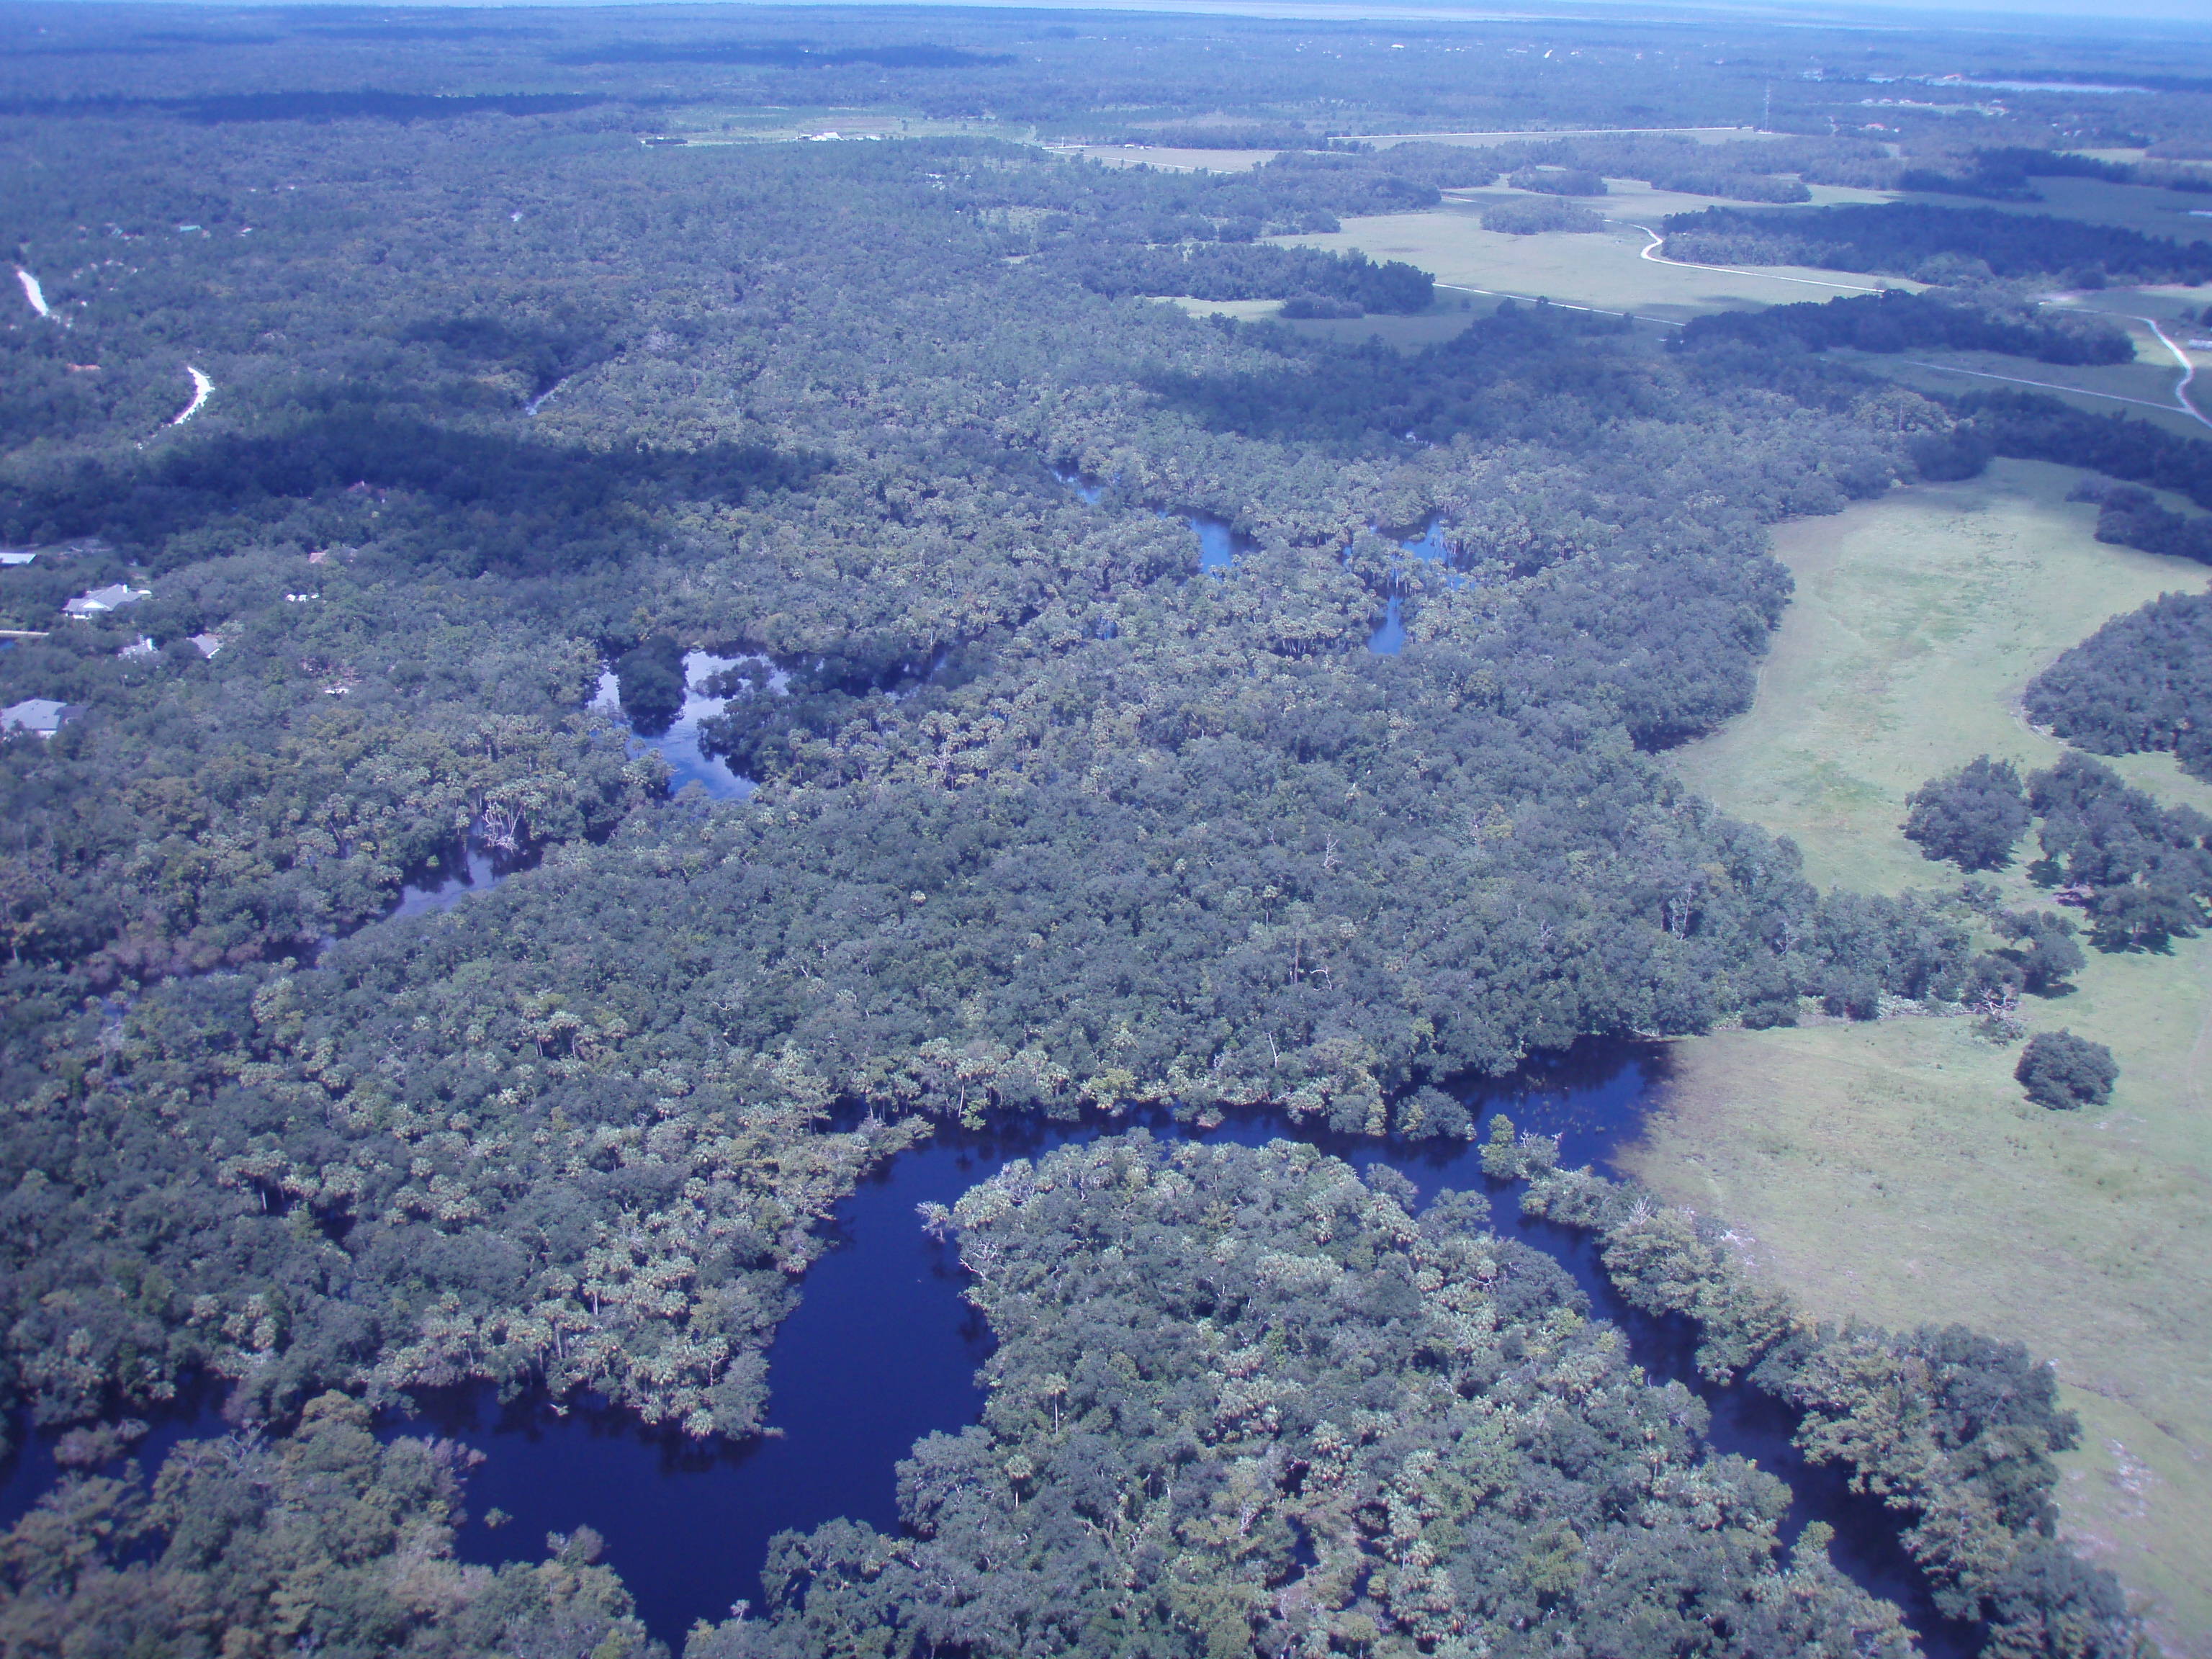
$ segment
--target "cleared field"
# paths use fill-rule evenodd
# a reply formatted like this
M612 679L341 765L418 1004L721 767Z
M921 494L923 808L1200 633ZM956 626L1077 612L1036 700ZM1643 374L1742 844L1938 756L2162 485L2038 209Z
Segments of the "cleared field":
M1644 1144L1623 1160L1632 1173L1672 1200L1721 1215L1751 1240L1754 1259L1820 1316L1903 1326L1956 1322L2026 1344L2057 1364L2066 1404L2083 1419L2084 1445L2062 1460L2061 1509L2064 1534L2114 1570L2144 1603L2168 1652L2201 1659L2212 1650L2212 1155L2207 1139L2207 1054L2212 1054L2212 941L2198 939L2166 958L2099 958L2063 1006L2033 1010L2039 1024L2066 1026L2111 1045L2124 1070L2110 1109L2065 1115L2027 1105L2009 1075L2017 1052L1980 1042L1963 1019L1717 1034L1677 1045L1678 1071Z
M1895 199L1954 208L1992 208L2017 214L2045 215L2132 230L2184 242L2212 239L2212 220L2190 217L2191 211L2207 207L2207 198L2199 193L2174 191L2151 186L2114 184L2092 179L2037 178L2032 186L2043 199L2031 202L1990 202L1954 195L1913 192Z
M1142 165L1177 172L1246 172L1273 159L1279 152L1271 149L1234 150L1127 145L1053 146L1055 153L1077 155L1120 168Z
M1944 881L1948 867L1926 862L1897 832L1908 793L1924 780L1984 752L2036 768L2053 763L2065 746L2028 728L2015 708L2027 682L2063 649L2161 592L2203 589L2207 571L2191 562L2096 544L2094 506L2064 501L2080 471L2037 462L1996 461L1982 479L1902 489L1832 517L1794 521L1777 532L1776 552L1797 578L1797 589L1762 670L1754 708L1714 735L1675 752L1673 762L1686 782L1735 812L1798 840L1814 884L1887 890ZM2212 811L2212 787L2186 776L2167 755L2139 755L2111 763L2156 794Z
M2027 1104L2010 1074L2019 1050L1984 1043L1964 1020L1911 1020L1719 1034L1675 1046L1675 1079L1628 1168L1671 1200L1722 1214L1755 1240L1754 1258L1820 1316L1903 1325L1954 1320L2027 1343L2056 1363L2086 1443L2063 1461L2064 1528L2142 1597L2170 1653L2212 1656L2212 936L2178 944L2171 956L2093 957L2072 996L2029 1003L2033 1027L2071 1030L2111 1045L2124 1068L2112 1105L2097 1113L2051 1113ZM2203 586L2203 568L2094 544L2093 509L2063 500L2078 472L2032 463L1996 463L1984 480L1913 489L1779 532L1776 547L1800 582L1748 715L1677 757L1681 776L1729 811L1799 839L1814 881L1887 891L1956 880L1897 835L1906 793L1928 776L1985 751L2040 767L2064 751L2016 717L2018 691L2054 653L2160 591ZM2116 763L2160 797L2212 809L2212 791L2157 755ZM2026 903L2033 890L2008 872L2007 898Z
M1338 233L1274 239L1285 244L1340 252L1359 249L1377 260L1403 259L1432 273L1440 284L1479 294L1536 297L1678 322L1707 313L1834 297L1873 288L1880 281L1910 289L1919 285L1899 280L1781 266L1731 272L1665 264L1642 257L1650 239L1633 225L1709 201L1622 184L1618 194L1589 201L1612 222L1606 232L1516 236L1483 230L1479 216L1485 204L1530 198L1510 189L1457 192L1441 208L1420 212L1346 219Z

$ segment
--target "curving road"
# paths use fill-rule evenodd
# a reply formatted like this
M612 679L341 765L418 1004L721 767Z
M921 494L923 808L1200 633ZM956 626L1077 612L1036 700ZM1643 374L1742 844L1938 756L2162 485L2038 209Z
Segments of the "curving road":
M1783 275L1775 271L1717 266L1672 259L1658 252L1667 238L1646 226L1637 222L1632 226L1651 239L1640 255L1646 261L1675 267L1767 279L1855 293L1877 293L1884 290L1866 286Z
M2172 389L2175 403L2180 411L2209 428L2212 428L2212 418L2209 418L2191 403L2186 391L2196 376L2196 366L2185 352L2166 334L2157 320L2148 317L2136 317L2136 320L2144 323L2179 363L2182 370L2181 378Z
M51 317L51 311L39 280L34 275L21 265L16 265L15 270L27 301L41 318Z
M168 423L173 427L183 425L204 405L214 388L214 383L204 372L195 367L187 366L186 371L193 381L194 395L191 403Z

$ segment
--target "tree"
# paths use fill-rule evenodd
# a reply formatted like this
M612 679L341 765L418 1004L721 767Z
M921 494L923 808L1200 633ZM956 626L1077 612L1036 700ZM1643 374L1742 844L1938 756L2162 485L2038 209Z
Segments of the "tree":
M1920 844L1924 857L1933 860L1950 860L1966 871L2002 868L2011 861L2014 848L2028 826L2030 815L2021 780L2010 762L1993 762L1984 754L1953 773L1925 783L1908 799L1909 815L1902 829L1905 838Z
M2029 1099L2053 1109L2072 1109L2085 1104L2101 1104L2108 1101L2119 1069L2108 1047L2063 1031L2039 1035L2030 1040L2015 1070L2015 1077L2025 1087Z
M638 728L648 732L664 729L681 710L686 696L686 680L682 647L671 637L659 634L649 636L618 659L616 667L623 709Z
M1994 921L1996 932L2016 945L2007 955L2017 962L2025 988L2038 995L2051 996L2065 988L2065 981L2084 965L2086 958L2075 939L2077 931L2072 921L2051 911L2002 913Z

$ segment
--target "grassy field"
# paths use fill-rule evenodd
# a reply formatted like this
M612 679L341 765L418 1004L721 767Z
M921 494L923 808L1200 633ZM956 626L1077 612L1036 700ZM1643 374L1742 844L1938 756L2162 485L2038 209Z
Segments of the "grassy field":
M2064 501L2079 471L2039 463L1996 461L1982 479L1899 490L1832 517L1794 521L1777 532L1776 552L1796 574L1798 588L1762 670L1756 707L1712 737L1676 752L1674 763L1686 782L1731 810L1798 840L1814 883L1887 890L1942 879L1946 867L1928 863L1897 834L1908 793L1928 778L1984 752L2038 768L2051 764L2065 747L2027 727L2015 709L2020 691L2054 656L2114 614L2134 609L2161 592L2205 587L2203 566L2094 543L2095 507ZM2185 775L2167 755L2141 755L2112 763L2157 793L2212 811L2212 787Z
M2191 210L2206 208L2207 199L2203 195L2142 185L2112 184L2092 179L2037 178L2032 184L2042 200L2020 203L1990 202L1951 195L1913 192L1894 198L1951 208L1992 208L2017 214L2043 215L2135 230L2143 234L2184 241L2212 240L2212 221L2191 217Z
M1788 267L1727 272L1662 264L1641 257L1649 239L1633 225L1708 204L1708 199L1656 191L1639 185L1615 182L1613 194L1589 201L1610 221L1605 232L1516 236L1483 230L1479 216L1484 204L1527 195L1504 189L1455 192L1443 207L1421 212L1348 218L1338 233L1281 238L1284 244L1342 252L1356 248L1379 260L1405 259L1433 274L1440 284L1484 294L1536 297L1678 322L1705 313L1830 298L1871 288L1879 278ZM1891 287L1917 288L1909 282L1888 278Z
M1279 152L1271 149L1218 149L1127 145L1052 146L1056 153L1076 155L1119 168L1143 165L1171 171L1231 173L1248 171L1272 159Z
M1627 1168L1672 1200L1721 1214L1755 1239L1754 1257L1819 1314L1903 1325L1955 1320L2027 1344L2057 1365L2068 1404L2083 1416L2086 1443L2064 1459L2061 1502L2067 1534L2121 1574L2173 1654L2212 1656L2212 937L2159 956L2096 956L2070 997L2030 1003L2032 1026L2070 1029L2112 1046L2124 1070L2110 1108L2063 1115L2027 1105L2009 1074L2019 1051L1983 1042L1964 1020L1910 1019L1718 1035L1676 1045L1674 1081ZM2000 463L1981 481L1901 490L1838 516L1785 526L1777 547L1800 581L1749 715L1678 757L1680 775L1729 810L1800 839L1812 879L1886 891L1956 880L1897 835L1905 793L1928 776L1985 751L2043 766L2063 750L2016 718L2019 690L2057 652L2160 590L2203 586L2202 568L2095 544L2091 509L2063 501L2075 473L2028 463ZM2120 769L2163 798L2212 808L2212 792L2160 757L2135 757ZM2004 881L2014 902L2031 896L2016 872Z

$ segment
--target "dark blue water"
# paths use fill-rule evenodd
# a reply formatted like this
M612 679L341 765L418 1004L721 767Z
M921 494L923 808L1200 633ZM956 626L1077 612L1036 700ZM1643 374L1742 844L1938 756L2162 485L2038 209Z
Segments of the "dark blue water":
M1086 478L1079 471L1070 467L1054 467L1054 475L1060 483L1072 489L1087 504L1096 504L1103 496L1105 487L1103 483Z
M696 1620L721 1620L738 1600L758 1601L758 1571L775 1531L811 1528L841 1515L896 1530L896 1465L918 1438L977 1421L983 1401L974 1372L989 1352L989 1334L966 1304L951 1252L921 1232L915 1206L952 1201L1006 1163L1125 1127L1013 1124L984 1134L951 1131L883 1166L838 1210L836 1247L807 1273L801 1305L780 1330L771 1352L769 1437L737 1447L647 1432L623 1414L579 1408L560 1415L542 1401L501 1409L485 1390L424 1401L422 1419L392 1419L385 1431L457 1434L489 1455L471 1481L458 1553L474 1563L538 1559L547 1534L592 1526L653 1633L676 1646ZM1484 1179L1477 1140L1407 1144L1318 1133L1278 1113L1253 1112L1206 1132L1158 1117L1144 1126L1161 1135L1258 1146L1280 1134L1312 1141L1362 1170L1385 1164L1411 1180L1423 1205L1444 1189L1489 1193L1496 1228L1553 1255L1629 1340L1632 1355L1656 1380L1681 1380L1712 1410L1711 1447L1750 1458L1790 1484L1796 1498L1782 1532L1790 1542L1814 1518L1837 1528L1832 1559L1864 1587L1903 1606L1936 1659L1973 1652L1975 1632L1940 1621L1897 1537L1897 1522L1875 1500L1850 1492L1840 1471L1809 1468L1790 1442L1792 1414L1744 1386L1715 1390L1695 1376L1691 1329L1630 1309L1610 1286L1588 1236L1519 1216L1519 1188ZM1615 1151L1634 1139L1663 1066L1663 1050L1591 1042L1467 1097L1482 1134L1500 1109L1522 1128L1560 1137L1562 1164L1608 1165ZM13 1521L55 1477L50 1442L36 1439L8 1472L0 1526ZM138 1449L149 1464L179 1437L224 1431L213 1410L161 1424ZM514 1518L496 1529L484 1519L495 1508Z

